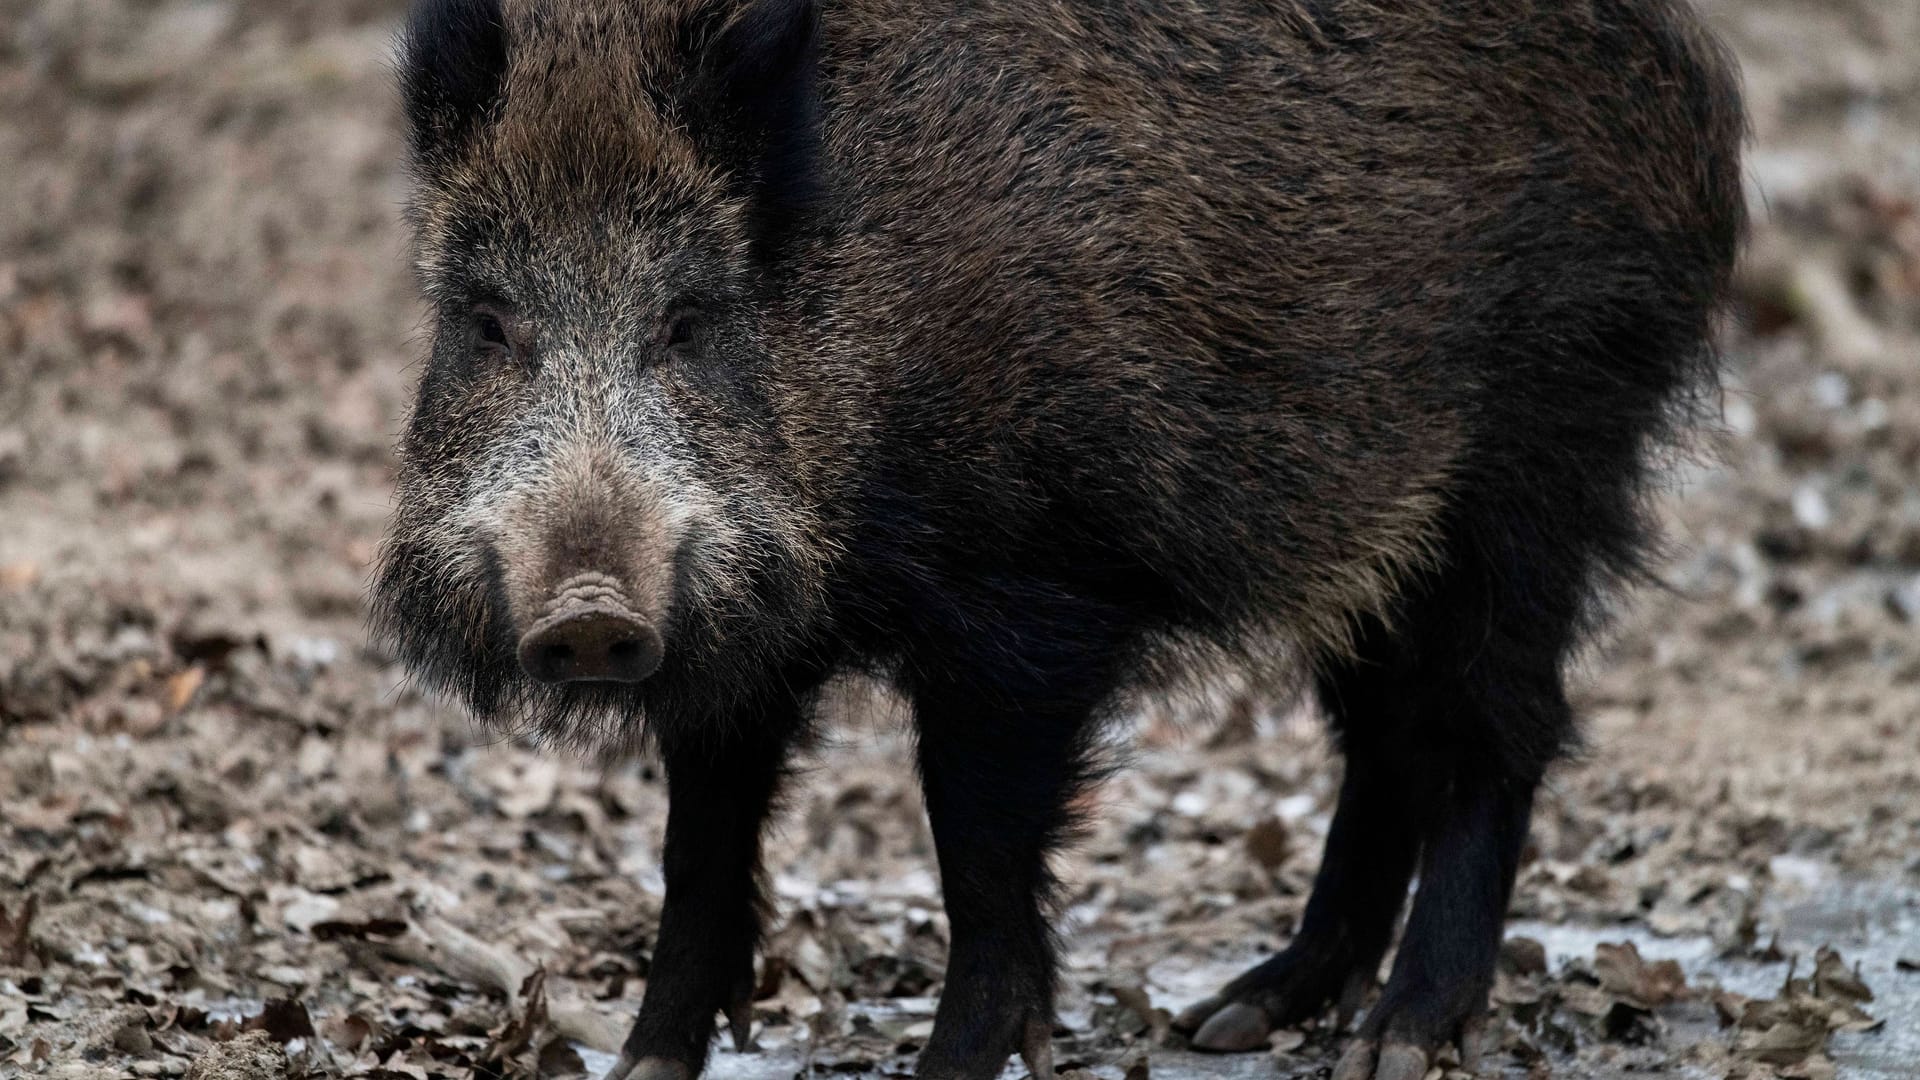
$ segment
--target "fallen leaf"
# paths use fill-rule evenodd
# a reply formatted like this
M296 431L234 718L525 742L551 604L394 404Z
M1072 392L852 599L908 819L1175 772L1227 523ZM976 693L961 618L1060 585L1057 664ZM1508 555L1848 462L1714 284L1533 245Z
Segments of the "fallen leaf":
M10 915L4 906L0 906L0 967L24 967L30 954L30 935L32 923L37 912L38 896L29 894L23 901L17 913Z
M375 1028L372 1022L357 1013L350 1013L327 1020L323 1027L323 1034L328 1041L350 1054L358 1052L374 1034Z
M1641 1009L1650 1011L1683 995L1687 988L1684 973L1676 961L1666 960L1649 964L1641 957L1635 945L1629 942L1620 944L1601 943L1596 947L1594 970L1605 989Z
M1546 973L1548 961L1546 950L1539 941L1523 936L1509 936L1502 943L1499 954L1500 964L1505 970L1517 975L1537 975Z
M312 893L296 887L275 887L276 900L284 896L285 904L282 910L282 918L286 925L296 930L308 932L319 923L333 920L340 908L340 902L333 897Z
M185 709L206 679L206 670L204 666L195 664L171 676L167 681L165 695L166 712L170 715L177 715Z
M1753 1060L1770 1064L1790 1064L1801 1060L1814 1051L1824 1046L1828 1033L1824 1028L1800 1022L1782 1021L1773 1024L1762 1030L1743 1033L1737 1047L1741 1054Z
M1750 999L1730 991L1721 990L1714 993L1711 999L1718 1019L1722 1027L1731 1026L1738 1022L1745 1011Z
M262 1031L277 1042L284 1045L296 1039L312 1039L317 1035L309 1013L304 1005L291 999L271 999L266 1002L261 1013L249 1020L245 1026L245 1030Z
M1276 871L1285 861L1291 849L1289 830L1277 817L1269 817L1262 820L1249 829L1245 836L1246 849L1255 862L1268 872Z
M1824 946L1816 953L1816 967L1814 977L1814 989L1819 996L1857 1003L1874 1001L1874 995L1860 978L1857 969L1849 969L1837 951Z

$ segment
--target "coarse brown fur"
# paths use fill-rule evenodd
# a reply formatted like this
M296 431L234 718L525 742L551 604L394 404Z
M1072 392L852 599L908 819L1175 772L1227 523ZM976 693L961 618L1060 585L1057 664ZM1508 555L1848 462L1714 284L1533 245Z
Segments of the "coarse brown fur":
M481 715L596 751L658 745L672 773L739 761L745 802L763 806L826 678L850 668L885 674L914 700L949 900L1003 870L1038 898L1069 792L1089 774L1087 733L1126 697L1207 656L1259 665L1279 646L1306 658L1326 701L1361 701L1394 672L1436 719L1410 727L1332 712L1351 754L1377 730L1437 754L1435 799L1463 798L1464 860L1501 865L1525 806L1472 802L1472 790L1526 792L1574 736L1558 675L1609 586L1642 570L1648 459L1712 382L1711 324L1742 232L1739 101L1725 56L1677 0L1227 0L1221 3L836 0L434 0L417 5L402 59L418 182L412 214L437 343L402 450L401 499L375 591L377 623L428 683L458 693ZM659 672L635 686L539 685L518 672L513 645L553 590L582 572L617 581L666 641ZM1013 933L1008 1015L930 1045L931 1072L986 1076L1049 1006L1051 952L1025 907L980 887L978 932L957 915L949 996L971 992L961 939ZM700 1066L713 1002L669 1016L650 999L630 1048ZM1452 1004L1419 1026L1386 1008L1371 1038L1430 1044L1458 1033ZM1030 827L1032 852L977 866L965 851ZM1031 813L987 829L979 789ZM503 320L507 345L476 349L474 312ZM1296 1005L1268 984L1252 1001L1273 1020ZM1434 833L1405 849L1433 859L1454 840ZM662 1049L672 1024L696 1026L685 1049ZM1338 965L1378 963L1364 943ZM758 847L735 838L747 875ZM1478 938L1459 964L1483 967Z

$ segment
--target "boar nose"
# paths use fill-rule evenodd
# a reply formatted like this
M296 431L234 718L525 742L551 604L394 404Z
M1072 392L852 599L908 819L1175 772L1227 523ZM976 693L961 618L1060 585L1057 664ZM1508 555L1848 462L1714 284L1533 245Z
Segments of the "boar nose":
M544 683L593 682L639 683L653 673L663 659L663 643L658 630L633 614L603 608L564 614L540 622L521 637L518 647L519 662L530 677Z

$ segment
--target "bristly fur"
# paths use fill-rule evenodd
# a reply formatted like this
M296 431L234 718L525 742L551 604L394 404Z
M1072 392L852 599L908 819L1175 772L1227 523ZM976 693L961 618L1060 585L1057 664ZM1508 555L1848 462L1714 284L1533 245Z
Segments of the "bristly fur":
M764 0L741 8L709 34L695 27L688 43L689 54L700 57L696 74L676 103L703 151L725 164L752 209L755 241L762 259L775 258L780 241L801 223L820 195L818 174L819 127L815 56L818 19L815 0Z
M417 266L436 319L435 347L400 452L399 504L374 591L375 622L419 675L488 718L592 751L621 752L652 740L691 784L745 753L745 800L765 805L823 681L845 670L881 674L914 701L944 880L957 904L951 1010L987 1009L979 1022L941 1019L927 1059L957 1075L982 1074L1009 1034L1047 1008L1051 954L1032 916L1071 795L1086 779L1087 732L1127 697L1201 663L1260 664L1277 651L1303 659L1349 753L1349 827L1329 849L1322 911L1397 911L1416 863L1471 911L1416 905L1405 986L1444 971L1486 974L1534 782L1575 740L1560 673L1614 587L1643 575L1654 538L1646 503L1653 454L1681 436L1717 370L1710 335L1743 230L1739 96L1730 60L1679 0L1223 0L1219 3L851 0L421 0L402 39L401 78L412 135ZM663 627L666 661L646 683L610 691L534 684L513 660L526 607L566 567L627 576ZM1288 984L1304 1003L1390 935L1311 918L1315 978ZM678 1041L716 982L677 989L693 1006L650 1006L631 1045L699 1064ZM1422 1013L1391 990L1378 1023L1427 1043L1458 1016ZM512 363L473 346L477 307L512 323ZM1027 929L1003 949L1019 972L986 972L995 918ZM667 344L686 311L700 316L692 345ZM1359 874L1369 846L1399 854Z
M507 45L499 0L425 0L412 6L400 43L402 99L416 154L463 142L490 114L497 101L507 65Z

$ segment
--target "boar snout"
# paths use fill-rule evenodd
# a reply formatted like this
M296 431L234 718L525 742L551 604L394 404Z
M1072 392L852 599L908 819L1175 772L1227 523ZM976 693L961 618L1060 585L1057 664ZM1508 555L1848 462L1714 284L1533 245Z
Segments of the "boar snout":
M604 576L590 573L577 576L562 585L542 616L519 638L518 659L527 676L544 683L587 682L637 683L651 675L661 662L664 651L663 637L650 622L633 612L615 583Z
M594 682L634 684L653 675L664 659L677 547L685 520L658 481L634 469L602 440L579 440L549 458L540 472L503 498L481 499L481 533L495 556L519 665L529 679L548 684Z

